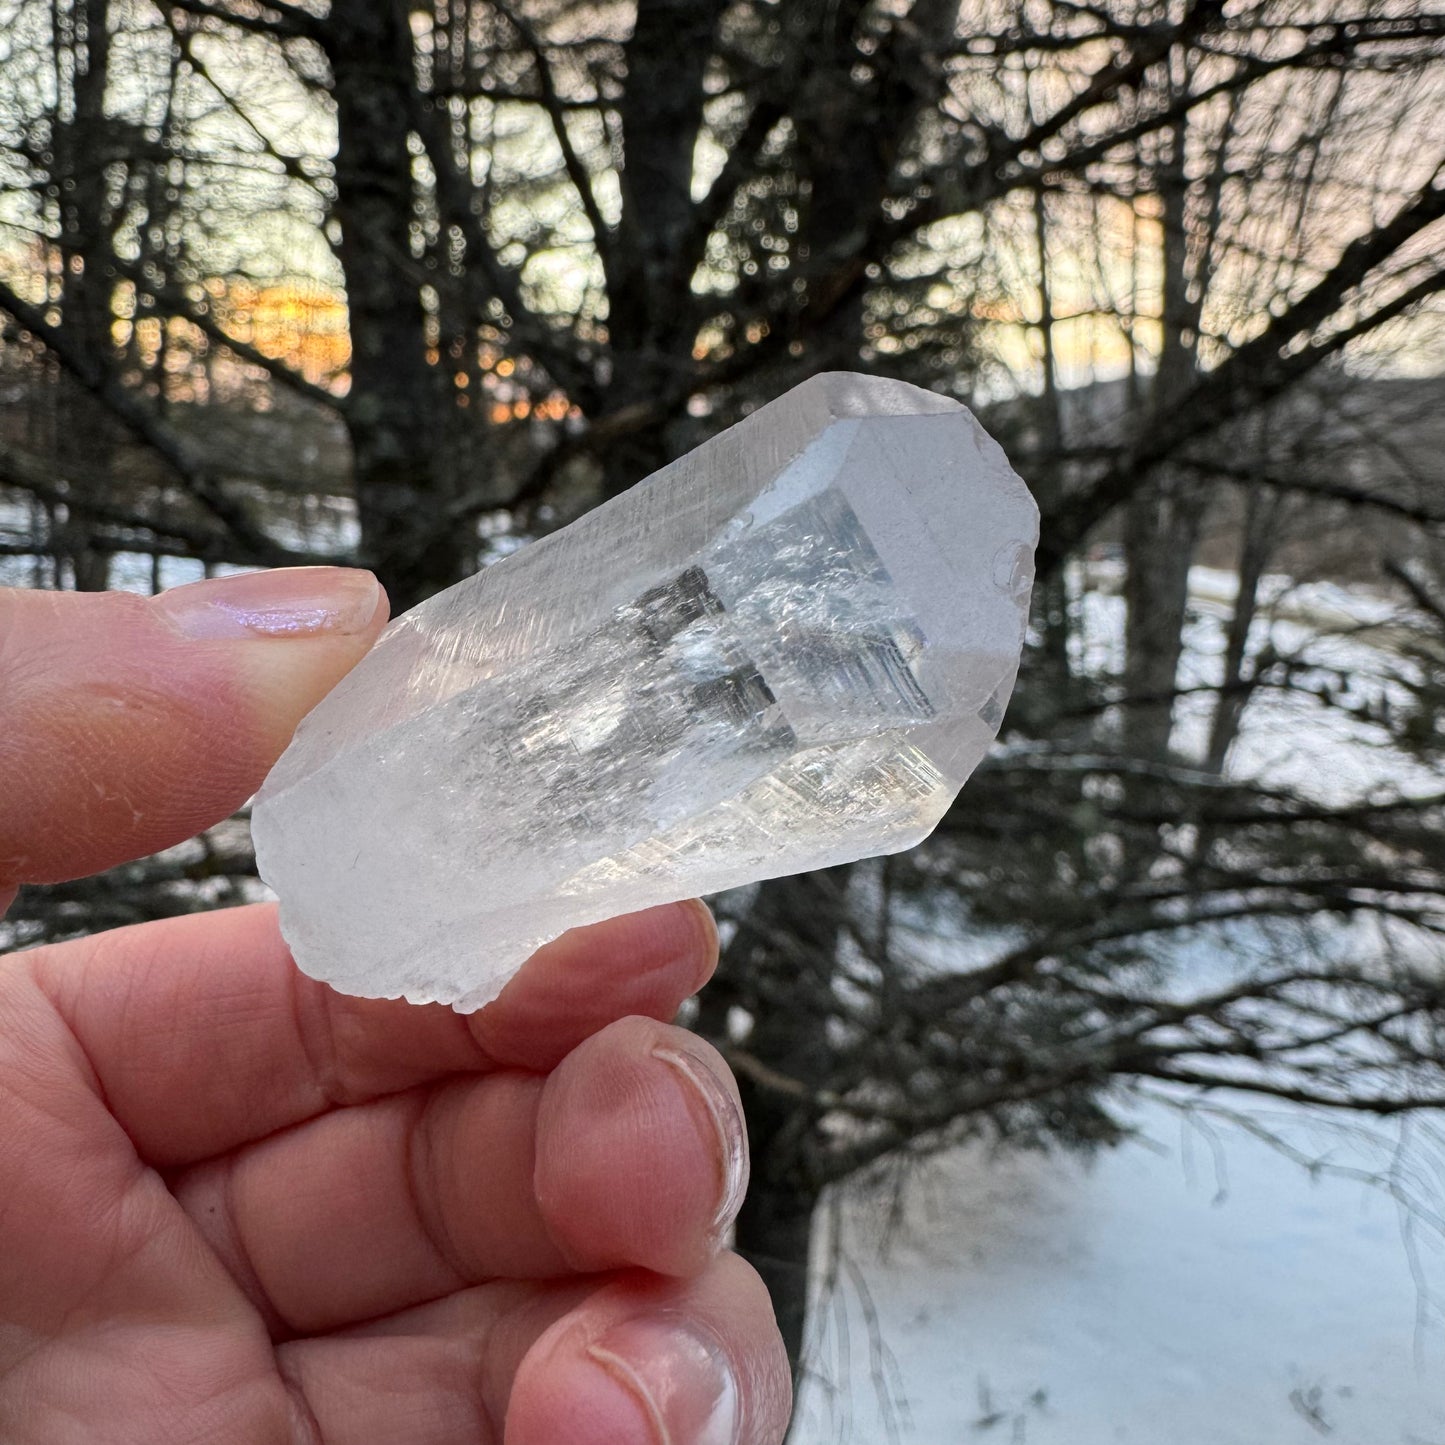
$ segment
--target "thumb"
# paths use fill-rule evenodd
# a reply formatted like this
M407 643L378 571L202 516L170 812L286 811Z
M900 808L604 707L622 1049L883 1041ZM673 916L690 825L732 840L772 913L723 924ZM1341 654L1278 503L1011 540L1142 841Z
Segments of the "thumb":
M230 814L256 789L304 714L364 655L387 620L387 602L378 581L368 572L318 567L245 574L184 585L149 599L125 593L40 592L0 589L0 913L18 883L68 880L173 845Z

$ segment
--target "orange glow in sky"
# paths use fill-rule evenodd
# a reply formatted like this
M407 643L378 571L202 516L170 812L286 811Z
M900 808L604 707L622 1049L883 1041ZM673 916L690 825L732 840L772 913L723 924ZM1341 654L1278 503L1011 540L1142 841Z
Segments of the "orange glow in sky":
M344 378L351 353L345 295L318 282L299 279L259 286L247 280L209 283L215 317L227 332L271 358L285 364L316 385L332 386Z

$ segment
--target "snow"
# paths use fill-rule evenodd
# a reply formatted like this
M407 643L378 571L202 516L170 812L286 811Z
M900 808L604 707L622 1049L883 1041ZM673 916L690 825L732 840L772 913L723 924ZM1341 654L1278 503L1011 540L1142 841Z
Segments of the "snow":
M1126 1105L1137 1136L1094 1159L993 1154L978 1144L946 1153L893 1186L853 1186L828 1203L828 1228L815 1262L821 1280L795 1445L988 1445L1157 1445L1445 1445L1445 1123L1334 1118L1321 1111L1219 1096L1184 1113L1187 1095L1159 1092ZM1435 792L1440 780L1385 752L1355 718L1307 699L1275 693L1256 697L1230 767L1339 798L1388 787ZM1356 692L1392 687L1383 654L1362 631L1386 621L1379 599L1321 585L1298 588L1278 579L1253 641L1349 677ZM1216 680L1235 579L1195 568L1183 685ZM1118 665L1123 603L1093 574L1079 594L1089 664ZM1191 984L1234 967L1219 940L1199 934L1182 943ZM1182 744L1202 745L1207 716L1186 704L1179 709Z
M853 1192L834 1212L834 1241L858 1272L843 1270L819 1321L813 1376L800 1394L798 1445L899 1441L927 1445L996 1440L1012 1445L1102 1445L1106 1442L1177 1442L1182 1445L1304 1445L1327 1437L1338 1445L1436 1445L1445 1440L1445 1252L1439 1235L1377 1183L1336 1175L1319 1176L1235 1124L1184 1115L1165 1101L1147 1099L1132 1111L1141 1137L1092 1161L992 1155L975 1146L945 1155L904 1186L902 1229L887 1239L877 1192ZM1304 1109L1248 1106L1250 1115L1307 1155L1367 1173L1397 1168L1409 1198L1421 1208L1445 1181L1445 1138L1398 1124L1351 1125L1347 1135ZM876 1388L865 1301L871 1295L877 1332L897 1368L889 1391Z

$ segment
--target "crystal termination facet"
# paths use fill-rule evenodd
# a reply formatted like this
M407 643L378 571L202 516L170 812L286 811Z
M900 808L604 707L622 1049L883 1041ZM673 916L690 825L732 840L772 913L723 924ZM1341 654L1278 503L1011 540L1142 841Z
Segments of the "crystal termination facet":
M252 823L261 875L280 895L282 929L302 970L350 994L447 1002L466 1012L491 1001L534 949L570 927L664 902L911 847L930 833L995 736L1016 674L1027 614L1038 512L1001 451L962 405L900 382L841 373L816 376L572 525L424 602L392 623L368 657L305 719L258 795Z

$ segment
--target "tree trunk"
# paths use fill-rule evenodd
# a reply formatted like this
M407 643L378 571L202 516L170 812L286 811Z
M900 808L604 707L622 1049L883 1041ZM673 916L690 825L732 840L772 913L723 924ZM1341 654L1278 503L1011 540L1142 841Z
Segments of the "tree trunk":
M1064 442L1054 340L1053 294L1048 241L1049 220L1045 192L1040 188L1034 195L1034 230L1040 311L1042 390L1038 410L1040 461L1032 467L1030 478L1041 513L1047 516L1057 504L1061 489L1061 469L1058 461ZM1032 602L1032 620L1039 633L1041 645L1038 650L1039 687L1064 708L1072 690L1069 653L1070 625L1066 576L1061 571L1039 581Z
M814 1216L819 1196L795 1185L774 1183L765 1175L760 1179L755 1166L754 1178L736 1225L736 1249L756 1269L769 1290L795 1382L799 1379L806 1336L810 1254ZM757 1142L759 1130L749 1109L750 1134Z
M441 368L429 364L420 275L410 247L415 212L409 120L414 79L412 41L405 8L396 0L338 0L331 9L326 32L338 126L335 217L342 233L338 250L345 277L352 345L351 386L344 415L352 444L363 558L382 578L398 611L469 573L475 564L475 540L461 526L424 546L419 542L449 499L449 482L439 461L447 400Z
M1172 698L1183 648L1183 631L1188 600L1188 580L1204 510L1205 495L1192 479L1166 475L1130 500L1125 511L1125 693L1129 700L1123 718L1123 743L1132 756L1158 760L1168 756L1173 714Z
M764 1069L803 1085L809 1094L826 1086L832 1057L826 1022L834 1011L833 976L844 914L849 868L841 867L762 883L749 913L726 951L720 970L726 983L737 989L755 1023L744 1048ZM781 1324L795 1379L801 1363L809 1288L808 1266L813 1214L824 1183L813 1162L817 1110L809 1100L766 1084L741 1069L738 1076L748 1123L753 1168L751 1188L737 1225L736 1242L739 1252L755 1266L767 1284ZM760 982L787 980L787 998L757 993Z
M108 368L113 361L113 291L116 273L111 213L106 180L107 153L115 146L105 113L111 45L107 0L83 0L69 11L73 110L67 120L58 104L55 125L55 164L60 200L60 247L63 265L61 306L65 329L96 368ZM59 473L69 485L68 521L59 530L57 561L66 563L76 590L103 591L110 583L111 555L91 548L85 486L74 480L78 476L108 479L114 455L114 435L110 418L87 405L58 431L55 461Z
M1124 715L1123 740L1128 751L1141 758L1162 758L1168 755L1173 716L1172 697L1182 652L1189 574L1208 497L1206 488L1189 472L1164 468L1134 494L1125 509L1126 580L1125 692L1132 701ZM1189 389L1195 380L1200 319L1199 296L1192 288L1184 125L1178 123L1168 135L1166 151L1155 171L1162 208L1162 345L1150 412L1163 417Z
M80 32L73 38L72 118L56 120L56 168L59 175L61 246L66 264L63 282L64 323L97 362L106 359L112 347L112 291L116 281L105 170L116 141L110 136L105 107L111 45L107 0L84 0L70 16Z
M695 212L691 193L697 137L703 117L705 68L714 50L714 32L724 6L721 0L639 0L633 31L625 47L626 87L619 109L623 137L622 216L617 230L597 239L607 276L611 373L601 410L612 415L657 402L694 366L691 283L694 264L687 250ZM657 423L622 436L602 454L605 496L615 496L672 459L662 426Z
M1224 672L1211 726L1205 767L1220 774L1240 727L1253 682L1245 676L1249 634L1258 611L1259 586L1273 549L1281 510L1280 499L1257 487L1248 492L1238 567L1238 590L1226 642Z

